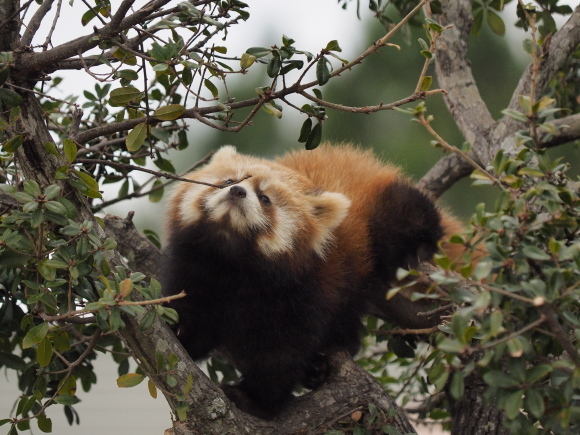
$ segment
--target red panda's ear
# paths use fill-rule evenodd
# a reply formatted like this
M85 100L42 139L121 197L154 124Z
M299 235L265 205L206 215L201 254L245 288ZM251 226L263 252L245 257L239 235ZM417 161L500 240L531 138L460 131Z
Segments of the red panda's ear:
M231 162L231 160L237 153L236 148L231 145L223 146L217 150L211 159L211 163L226 163Z
M322 194L316 195L310 197L313 208L313 214L323 231L330 232L336 228L344 219L347 215L351 202L346 196L340 193L332 192L323 192Z

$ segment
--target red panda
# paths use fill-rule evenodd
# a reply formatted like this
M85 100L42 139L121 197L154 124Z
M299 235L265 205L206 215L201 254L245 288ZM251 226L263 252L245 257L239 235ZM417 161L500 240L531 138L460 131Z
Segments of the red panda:
M187 296L169 303L179 314L178 338L194 360L204 359L215 348L223 349L241 373L243 379L236 385L222 388L241 410L263 418L272 418L284 408L298 384L313 389L325 379L327 356L338 351L346 351L353 355L359 350L362 319L372 302L386 296L373 282L391 283L399 267L412 267L433 256L444 233L457 229L457 222L440 211L429 196L415 187L396 167L379 162L371 153L349 146L322 145L317 150L292 152L273 161L238 154L233 146L221 147L206 166L187 175L187 179L232 187L218 188L184 182L176 186L168 203L166 243L162 276L163 293L168 296L185 290Z

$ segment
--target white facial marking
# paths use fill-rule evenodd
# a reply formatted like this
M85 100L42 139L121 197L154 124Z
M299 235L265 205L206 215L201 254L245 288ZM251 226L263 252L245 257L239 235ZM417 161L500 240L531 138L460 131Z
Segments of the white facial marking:
M259 199L249 181L243 181L235 185L245 188L246 196L242 198L232 199L230 192L231 187L229 187L218 190L207 197L206 210L210 219L214 221L219 221L229 216L231 226L241 233L245 233L251 229L262 229L267 227L268 223L267 218L263 213Z
M294 246L294 240L297 224L295 216L291 213L280 207L277 207L275 211L276 212L274 225L270 227L274 232L271 234L265 234L259 237L258 242L258 246L266 256L275 256L284 252L289 252L293 250Z

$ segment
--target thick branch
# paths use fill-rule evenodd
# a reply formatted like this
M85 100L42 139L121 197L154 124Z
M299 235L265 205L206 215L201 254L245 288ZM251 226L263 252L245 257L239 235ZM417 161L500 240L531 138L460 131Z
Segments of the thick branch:
M481 153L489 148L486 131L493 125L493 119L478 90L467 55L467 45L472 24L471 8L472 0L447 0L441 2L443 13L435 18L444 26L454 26L442 33L440 40L441 44L437 50L436 61L436 71L439 85L448 92L444 99L454 119L466 140L471 143L476 156L481 160Z
M21 40L21 46L30 46L34 37L44 18L48 13L52 7L54 0L45 0L40 6L28 24L25 32Z
M550 148L576 140L580 139L580 113L554 120L549 123L553 124L556 127L557 131L550 139L542 144L546 148Z
M472 166L465 160L456 154L449 154L439 160L418 183L419 187L432 193L435 197L439 197L459 180L470 174L473 170Z
M131 268L136 271L146 271L149 276L154 277L158 274L159 270L161 253L157 247L152 243L140 232L136 228L132 220L133 211L125 219L112 215L106 215L104 219L105 223L105 232L117 241L119 251L128 261Z
M171 0L154 0L130 16L119 21L120 15L115 14L115 19L94 33L80 37L49 50L37 53L26 53L21 56L17 63L17 68L22 71L28 72L27 77L30 71L42 71L49 68L49 66L63 60L87 51L97 46L99 42L99 38L105 39L114 37L120 32L140 23L147 19L149 15L157 11ZM131 2L126 1L122 3L120 10L126 12ZM95 36L101 37L92 39Z
M536 94L539 98L545 91L549 82L555 74L565 63L572 53L580 43L580 7L578 5L568 20L550 39L546 39L541 56L538 73L536 79ZM514 134L524 127L521 123L505 115L494 127L490 136L490 146L481 157L484 163L491 161L499 149L513 153L515 146ZM523 74L513 95L508 108L519 110L519 96L524 95L529 95L532 81L533 66L531 63Z

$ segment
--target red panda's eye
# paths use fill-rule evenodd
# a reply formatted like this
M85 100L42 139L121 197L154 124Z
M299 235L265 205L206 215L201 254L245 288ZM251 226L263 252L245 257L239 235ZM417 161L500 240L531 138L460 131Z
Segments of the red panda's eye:
M266 205L269 205L271 203L269 197L265 195L261 195L259 198L262 203Z

